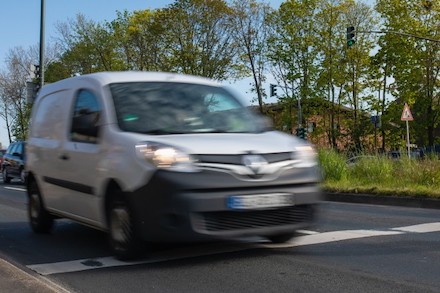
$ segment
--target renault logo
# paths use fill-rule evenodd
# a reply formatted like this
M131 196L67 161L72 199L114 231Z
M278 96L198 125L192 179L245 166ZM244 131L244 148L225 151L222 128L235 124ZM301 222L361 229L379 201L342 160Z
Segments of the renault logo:
M249 154L251 155L245 155L243 156L242 161L243 165L247 167L252 170L257 175L262 167L267 165L269 163L260 155L255 155Z

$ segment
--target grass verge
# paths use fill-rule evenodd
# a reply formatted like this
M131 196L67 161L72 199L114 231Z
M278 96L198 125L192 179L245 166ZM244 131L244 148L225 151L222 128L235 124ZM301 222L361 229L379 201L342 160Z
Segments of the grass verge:
M436 156L420 160L406 158L394 159L388 158L385 156L361 156L353 163L348 163L345 155L336 152L332 150L319 150L319 159L323 173L323 179L322 188L327 191L345 193L361 193L391 196L420 197L440 199L440 160Z

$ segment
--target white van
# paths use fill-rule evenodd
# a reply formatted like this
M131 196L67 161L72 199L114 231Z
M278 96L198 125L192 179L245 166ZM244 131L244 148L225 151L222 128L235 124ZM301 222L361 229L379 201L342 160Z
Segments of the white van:
M169 73L145 72L104 72L70 78L45 86L41 90L33 107L27 147L28 193L29 201L28 210L31 226L36 233L47 233L52 229L54 218L68 218L108 232L112 250L119 259L135 258L143 248L142 243L226 239L245 236L261 236L275 242L288 241L297 230L310 224L314 217L314 207L320 197L320 175L314 148L305 141L270 129L262 117L254 113L230 92L218 83L203 78Z

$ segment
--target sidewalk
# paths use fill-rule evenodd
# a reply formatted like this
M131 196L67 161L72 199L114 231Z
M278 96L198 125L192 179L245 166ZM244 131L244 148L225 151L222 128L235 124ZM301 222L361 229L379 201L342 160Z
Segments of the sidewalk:
M57 286L48 280L44 278L39 278L32 275L22 270L11 263L4 260L0 258L0 292L17 293L61 293L59 292L69 293L66 290Z

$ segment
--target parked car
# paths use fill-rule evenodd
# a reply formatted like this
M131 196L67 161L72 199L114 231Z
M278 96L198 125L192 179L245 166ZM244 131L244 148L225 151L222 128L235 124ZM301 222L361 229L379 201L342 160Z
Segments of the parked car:
M6 149L1 149L0 152L0 169L1 171L3 161L3 157L6 152Z
M297 229L302 229L313 223L315 207L321 196L319 184L321 178L314 147L306 141L271 129L264 118L254 113L235 95L218 83L204 78L168 73L146 72L104 72L74 77L47 85L42 88L33 107L27 149L27 168L29 173L27 182L29 218L33 230L38 233L50 232L55 218L65 217L107 232L112 250L119 259L135 258L140 251L142 242L179 242L201 240L226 239L245 236L260 236L275 242L285 242L294 236Z
M392 151L388 152L388 158L395 159L408 158L408 153L406 152L395 151ZM424 153L422 149L415 149L410 151L410 158L413 159L423 159L424 157Z
M6 151L4 155L1 167L3 178L3 183L10 183L11 179L17 178L24 184L26 180L25 159L26 161L25 148L25 141L18 141L11 144Z

